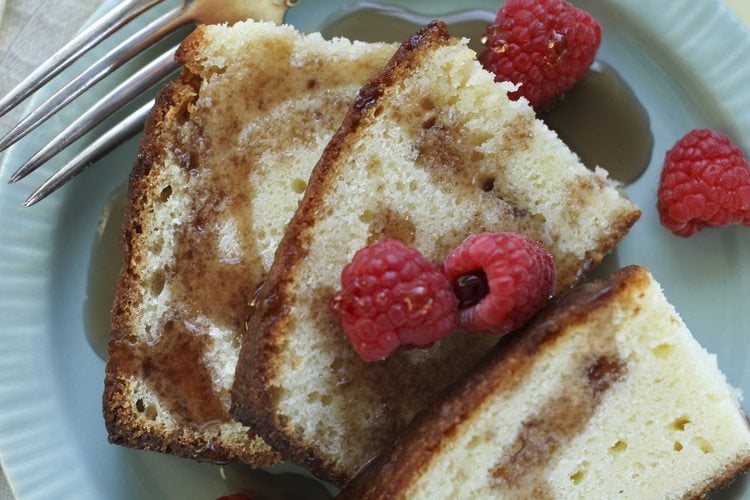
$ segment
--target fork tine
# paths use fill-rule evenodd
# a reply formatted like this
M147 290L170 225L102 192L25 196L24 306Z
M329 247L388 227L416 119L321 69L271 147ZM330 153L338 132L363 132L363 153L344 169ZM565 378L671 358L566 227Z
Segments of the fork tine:
M154 104L153 99L138 109L117 125L101 136L51 176L25 200L24 206L29 207L40 201L52 193L95 161L111 151L118 145L142 131L144 123Z
M106 55L53 95L42 104L26 116L0 139L0 153L24 137L69 103L103 78L139 53L179 27L190 21L191 17L183 7L178 7L165 14L142 29L127 39Z
M20 180L35 170L58 153L138 95L160 80L177 69L178 65L174 60L174 54L176 46L144 67L107 94L96 104L79 117L36 153L11 176L9 182L12 183Z
M107 94L96 104L80 116L35 154L10 177L9 182L13 183L25 177L109 116L129 102L138 95L160 80L176 70L179 66L174 60L174 54L178 47L174 47L160 56L127 79Z
M5 96L0 99L0 117L15 107L27 97L59 73L95 45L135 17L164 0L125 0L101 18L82 31L49 58Z

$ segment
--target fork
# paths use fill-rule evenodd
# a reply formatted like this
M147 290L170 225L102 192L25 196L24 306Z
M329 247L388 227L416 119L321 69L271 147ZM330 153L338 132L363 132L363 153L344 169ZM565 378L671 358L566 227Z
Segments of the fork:
M64 86L18 122L0 141L0 152L10 147L109 74L180 27L193 23L232 23L249 18L282 22L289 7L297 4L298 0L183 0L180 5L170 10L129 37ZM117 110L133 100L151 86L172 74L179 68L173 57L177 47L172 47L116 87L59 133L48 143L33 155L10 176L9 183L19 181L48 161ZM126 0L81 32L48 59L0 100L0 117L13 109L88 51L135 18L165 0ZM42 200L98 159L126 140L140 132L155 101L151 100L94 141L52 175L24 201L24 206L30 206Z

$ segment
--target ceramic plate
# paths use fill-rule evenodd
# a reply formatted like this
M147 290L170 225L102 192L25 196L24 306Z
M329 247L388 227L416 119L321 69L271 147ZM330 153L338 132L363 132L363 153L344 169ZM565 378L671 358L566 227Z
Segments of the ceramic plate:
M237 490L237 469L201 464L164 455L130 450L108 444L101 414L104 363L92 349L85 335L85 308L88 280L104 271L90 264L104 209L111 196L124 185L137 150L138 139L127 142L46 201L28 210L20 207L24 198L46 175L39 174L11 187L4 182L18 163L36 150L59 126L63 117L11 150L0 169L0 309L0 453L16 493L21 499L44 498L113 499L140 498L212 498ZM717 0L582 0L573 2L595 14L606 32L598 58L616 69L647 110L655 143L649 169L625 191L643 209L643 216L607 263L610 267L638 264L649 267L698 340L718 357L720 366L732 384L750 393L750 229L742 227L708 230L688 240L675 237L660 226L655 209L655 193L664 152L689 129L708 126L728 134L750 153L750 58L750 32ZM339 9L354 2L304 0L288 14L288 21L304 31L316 31ZM456 1L412 0L400 2L417 12L437 17L455 10ZM462 7L496 11L500 0L462 1ZM728 497L750 496L750 489L742 479L721 496ZM73 106L65 115L75 117L86 103ZM97 90L86 97L93 101L104 92ZM116 2L106 1L101 12Z

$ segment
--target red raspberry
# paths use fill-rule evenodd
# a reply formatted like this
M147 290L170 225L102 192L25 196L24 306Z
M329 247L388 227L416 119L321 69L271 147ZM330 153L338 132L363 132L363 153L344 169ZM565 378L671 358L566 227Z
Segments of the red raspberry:
M486 48L478 58L485 68L494 73L496 81L510 81L521 86L519 90L508 95L513 100L523 95L537 111L546 111L558 96L569 89L584 76L593 62L601 40L601 28L597 21L586 12L576 8L563 0L508 0L498 12L495 23L489 25L485 34Z
M705 227L738 224L750 225L750 167L742 152L728 137L708 129L698 129L690 132L681 139L667 153L659 185L657 206L662 223L676 235L687 237L694 235Z
M427 260L417 251L396 240L385 239L358 251L344 269L341 276L342 289L331 300L330 307L340 318L344 330L358 354L366 361L382 360L400 346L428 346L450 333L457 323L457 301L451 290L450 284L437 266Z
M556 279L556 271L553 259L540 243L521 234L509 233L483 233L470 236L449 255L443 264L445 275L452 284L459 299L459 328L473 332L487 332L503 334L519 327L532 317L548 300L553 293Z

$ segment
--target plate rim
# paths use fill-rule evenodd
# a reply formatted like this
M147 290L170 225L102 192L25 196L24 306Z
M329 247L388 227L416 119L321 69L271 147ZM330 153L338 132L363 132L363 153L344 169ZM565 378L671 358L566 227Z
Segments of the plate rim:
M54 196L32 209L21 209L22 199L36 181L27 181L11 186L4 182L0 183L0 268L0 318L11 318L19 322L0 321L0 468L7 477L12 494L36 497L67 492L76 495L81 494L79 473L51 475L51 471L66 463L70 445L63 446L51 453L45 452L41 460L36 458L37 451L25 441L35 431L54 434L59 428L39 430L47 425L46 412L60 402L35 400L23 394L30 388L19 389L18 381L31 380L31 389L44 388L50 381L31 372L32 361L40 359L40 353L53 356L49 319L40 319L39 309L50 311L53 298L50 272L46 281L39 274L39 269L49 269L54 252L53 244L60 219L60 213L65 199L62 195ZM692 10L688 16L676 15L682 12L683 3L670 0L606 0L633 19L637 19L655 36L661 37L667 46L676 39L681 42L670 46L692 72L711 82L708 86L720 99L715 103L725 116L731 116L734 130L728 131L738 138L744 150L750 152L750 91L736 92L750 77L750 59L742 57L750 50L750 29L720 0L690 1ZM9 175L9 167L25 147L21 144L8 150L0 164L0 179ZM701 27L698 33L714 31L721 25L722 38L712 37L712 45L700 43L706 37L696 34L695 26ZM86 23L90 23L117 1L105 0ZM36 417L17 411L19 402L29 404ZM648 4L648 9L663 12L657 16L644 17L642 3ZM705 64L712 61L716 52L722 52L724 60L718 65ZM18 299L19 291L30 299L25 301ZM48 481L40 489L39 481ZM39 469L49 471L40 476ZM676 22L665 22L670 16ZM735 68L728 74L727 68Z

